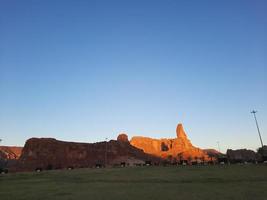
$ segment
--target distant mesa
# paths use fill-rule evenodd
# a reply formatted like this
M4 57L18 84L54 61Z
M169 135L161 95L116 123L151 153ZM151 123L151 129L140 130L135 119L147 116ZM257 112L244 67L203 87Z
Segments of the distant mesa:
M226 153L228 160L231 163L248 162L254 162L258 160L260 159L257 157L261 156L255 152L251 150L245 149L240 149L236 150L228 149Z
M203 149L204 152L210 157L216 157L224 154L222 154L222 153L214 149Z
M11 146L0 146L0 158L3 159L11 160L15 160L19 159L20 156L22 152L23 147Z
M17 162L21 155L23 147L9 146L0 146L0 173L2 169L8 168L12 166L16 165Z

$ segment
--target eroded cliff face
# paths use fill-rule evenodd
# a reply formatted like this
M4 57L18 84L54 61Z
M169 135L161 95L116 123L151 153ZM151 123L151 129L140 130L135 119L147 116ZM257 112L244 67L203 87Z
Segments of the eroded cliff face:
M140 137L138 136L134 137L130 140L130 144L138 148L143 150L146 153L150 154L166 159L166 158L171 159L181 160L183 159L188 160L199 159L203 160L207 160L209 159L207 154L202 150L192 145L191 141L188 139L186 134L183 128L182 124L178 124L176 131L177 137L178 138L170 139L156 139L145 137Z
M10 160L15 160L20 159L18 158L22 155L21 154L23 147L11 146L0 146L0 157L1 159Z
M131 163L143 161L144 162L148 160L154 162L159 162L161 159L151 155L145 153L141 150L131 145L130 144L127 139L127 135L121 135L118 137L118 141L114 140L108 142L88 143L80 143L59 141L55 139L49 138L32 138L27 141L23 149L22 154L19 160L16 171L24 171L35 170L36 168L49 169L59 169L71 167L77 168L84 167L94 167L97 165L109 165L120 164L120 162Z

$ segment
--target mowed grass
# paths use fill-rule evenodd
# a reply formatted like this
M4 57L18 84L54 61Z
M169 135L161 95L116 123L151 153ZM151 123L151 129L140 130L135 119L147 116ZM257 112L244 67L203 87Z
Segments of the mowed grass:
M247 199L251 200L262 199L267 200L267 166L259 165L232 165L230 166L190 166L168 167L145 167L123 168L95 169L77 169L70 171L65 170L24 173L9 174L0 176L0 200L7 200L73 200L85 199L100 200L104 199L113 200L144 200L142 199L152 200L206 199L218 200L223 199Z

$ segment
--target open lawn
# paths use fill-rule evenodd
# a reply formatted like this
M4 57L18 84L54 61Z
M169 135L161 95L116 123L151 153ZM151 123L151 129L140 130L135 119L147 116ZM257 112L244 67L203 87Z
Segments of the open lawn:
M218 200L224 199L248 199L252 200L261 199L267 199L267 166L259 165L232 165L230 166L190 166L168 167L146 167L124 168L96 169L78 169L70 171L65 170L57 171L44 171L40 173L35 172L31 173L23 173L0 175L0 200L50 200L87 199L98 200L102 199L115 200L141 200L145 199L150 200L206 199Z

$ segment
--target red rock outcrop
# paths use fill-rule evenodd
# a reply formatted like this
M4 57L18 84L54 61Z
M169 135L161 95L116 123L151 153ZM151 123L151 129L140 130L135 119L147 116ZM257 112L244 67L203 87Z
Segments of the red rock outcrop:
M259 148L257 154L258 152L259 158L258 160L261 161L259 162L267 161L267 147L265 144L264 146Z
M130 140L130 144L138 148L143 150L146 153L154 155L165 159L186 160L194 160L199 159L204 160L208 160L208 155L202 150L192 145L185 132L183 128L182 124L178 124L176 131L177 137L178 138L170 139L156 139L145 137L140 137L138 136L134 137Z
M129 143L128 137L127 134L123 133L122 133L118 135L117 140L117 141L121 142L125 142Z
M117 137L119 141L112 140L108 142L88 143L80 143L59 141L55 139L49 138L32 138L27 141L23 149L22 154L19 160L16 170L24 171L35 170L36 168L49 169L58 169L72 167L76 168L83 167L94 167L97 165L108 165L121 164L115 162L123 162L127 163L128 160L143 161L159 162L161 159L151 155L145 153L141 150L133 146L128 142L122 142L119 140L125 141L127 135Z
M21 154L23 147L9 146L0 146L0 158L7 160L15 160L20 159L18 158L22 155Z

